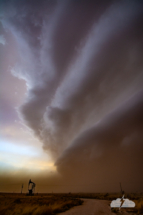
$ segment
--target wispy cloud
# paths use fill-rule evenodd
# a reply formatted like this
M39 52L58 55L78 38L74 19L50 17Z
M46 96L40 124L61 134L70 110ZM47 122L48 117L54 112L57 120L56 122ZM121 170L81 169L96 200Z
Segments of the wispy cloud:
M5 37L2 35L0 35L0 43L3 45L7 44L6 43Z

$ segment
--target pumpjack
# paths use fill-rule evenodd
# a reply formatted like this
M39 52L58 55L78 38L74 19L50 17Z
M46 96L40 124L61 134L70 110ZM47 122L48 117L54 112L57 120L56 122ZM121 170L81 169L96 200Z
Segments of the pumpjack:
M35 188L36 184L35 183L30 180L32 179L30 179L28 184L28 188L29 194L27 195L34 195Z

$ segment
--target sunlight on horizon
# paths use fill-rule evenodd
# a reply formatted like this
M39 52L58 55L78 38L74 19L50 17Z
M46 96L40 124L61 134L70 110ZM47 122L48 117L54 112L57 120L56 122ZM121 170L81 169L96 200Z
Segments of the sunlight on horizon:
M54 165L54 164L48 156L48 154L44 152L41 148L37 146L35 147L28 145L18 145L12 142L6 141L8 140L1 139L0 142L0 163L1 169L5 170L14 169L19 169L23 168L30 169L35 171L42 170L55 171L56 169L56 167Z

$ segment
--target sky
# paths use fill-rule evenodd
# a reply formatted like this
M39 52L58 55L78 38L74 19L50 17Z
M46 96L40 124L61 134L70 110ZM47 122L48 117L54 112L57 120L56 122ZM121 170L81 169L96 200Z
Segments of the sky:
M128 192L143 192L143 155L143 24L143 2L139 0L96 0L92 1L76 0L0 0L0 192L20 192L22 183L24 183L24 192L28 191L27 185L30 178L36 183L36 192L120 192L119 182L121 182L124 190Z

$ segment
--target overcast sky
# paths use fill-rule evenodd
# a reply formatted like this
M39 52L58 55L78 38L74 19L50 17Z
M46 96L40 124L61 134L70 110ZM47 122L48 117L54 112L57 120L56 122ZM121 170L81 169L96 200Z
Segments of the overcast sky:
M77 0L34 0L0 0L0 122L0 191L19 191L20 183L26 183L31 178L37 185L37 191L41 192L56 191L77 192L81 191L90 192L102 192L119 191L119 182L123 182L124 190L131 191L143 191L142 181L143 177L143 57L143 3L139 0L97 0L93 1ZM41 183L45 183L45 187L41 187ZM25 192L28 190L25 185Z

